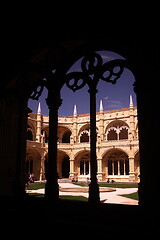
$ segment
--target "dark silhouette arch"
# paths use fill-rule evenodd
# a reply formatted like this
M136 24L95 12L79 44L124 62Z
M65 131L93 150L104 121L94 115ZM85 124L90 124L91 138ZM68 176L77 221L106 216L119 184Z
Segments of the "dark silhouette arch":
M77 33L57 35L48 40L44 33L46 41L42 43L42 31L33 43L33 35L30 40L27 46L18 35L13 43L8 46L8 52L5 46L2 55L2 59L8 59L3 63L1 77L5 80L1 81L1 117L1 147L3 174L1 174L1 195L14 193L18 197L23 192L19 189L24 189L24 185L22 180L25 150L24 138L26 131L25 118L26 114L27 100L31 93L37 99L43 89L36 90L38 85L46 84L44 77L50 77L53 81L57 78L59 82L55 88L58 96L54 104L59 106L60 89L65 83L63 77L74 62L88 53L92 50L107 49L118 53L126 59L129 67L134 74L136 79L135 88L137 95L138 113L139 123L141 178L139 190L140 200L139 198L140 205L146 210L143 219L147 225L150 221L148 217L148 212L153 212L155 219L158 215L157 211L159 204L155 193L158 188L159 164L159 152L154 150L158 148L159 125L158 118L158 103L157 98L158 94L159 58L159 38L147 25L147 31L138 31L136 27L128 27L119 24L118 30L114 27L105 28L107 31L87 31L87 33L80 32L78 28ZM123 209L118 206L112 206L113 213L109 207L108 215L116 217L116 210L122 217L124 222L126 218L130 220L126 227L127 230L133 228L130 223L140 222L139 218L140 214L136 208L123 206ZM50 116L52 120L56 120L56 109L51 109ZM153 108L155 113L154 121L152 118L149 109ZM49 73L56 68L56 73L53 78ZM54 136L57 136L56 131L52 125L50 132L54 131ZM53 183L57 186L50 174L49 181ZM110 223L110 227L114 221L113 229L115 229L115 224L114 217ZM50 159L56 159L56 155L50 154ZM51 52L57 53L50 60ZM19 140L19 146L20 151L17 151L17 143ZM127 207L125 218L122 213ZM8 150L7 146L10 146L10 152L13 154L8 154ZM154 131L150 126L154 126L158 131ZM16 109L16 114L13 114L12 108ZM148 97L152 92L152 96L148 102ZM20 49L20 38L23 43ZM51 96L55 93L52 88ZM96 220L89 223L96 224ZM50 141L53 148L54 142ZM155 139L152 143L149 139ZM53 194L47 195L53 198ZM96 209L100 212L100 208L92 208ZM67 212L67 208L62 208ZM54 44L51 46L52 39ZM64 68L60 71L62 65ZM8 122L4 122L6 118ZM154 161L150 160L154 157ZM129 34L127 29L130 29ZM53 164L50 164L51 169ZM47 84L50 85L51 81Z

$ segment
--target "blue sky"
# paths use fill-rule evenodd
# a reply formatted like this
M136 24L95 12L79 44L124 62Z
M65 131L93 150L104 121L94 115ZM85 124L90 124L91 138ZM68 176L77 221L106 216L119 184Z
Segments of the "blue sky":
M105 82L100 79L97 87L98 91L97 96L97 111L99 111L100 100L104 101L103 102L103 106L104 110L110 110L115 109L124 108L129 106L129 96L132 95L133 99L134 106L137 106L136 100L136 96L133 90L133 84L135 80L134 76L130 70L124 68L124 71L120 78L118 79L116 84L113 84ZM61 91L61 97L63 100L61 107L59 109L59 116L72 116L75 103L77 106L77 113L80 114L89 113L89 100L88 85L87 85L81 89L76 91L77 92L72 92L72 90L68 89L65 84ZM38 105L39 101L41 104L42 115L48 115L48 108L45 102L45 98L47 97L47 91L45 88L38 101L33 100L29 100L28 105L34 113L37 113ZM120 59L124 58L115 53L104 51L100 53L104 62L108 61L112 59ZM70 71L80 71L80 65L78 60L73 66Z

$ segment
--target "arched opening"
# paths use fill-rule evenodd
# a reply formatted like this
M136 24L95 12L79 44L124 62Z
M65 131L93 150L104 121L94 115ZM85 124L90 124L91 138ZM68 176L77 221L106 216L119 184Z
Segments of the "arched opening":
M80 130L79 131L79 135L78 133L79 137L79 142L81 143L88 142L89 144L90 138L90 124L85 124L87 125L82 126Z
M75 158L75 170L77 174L79 182L80 181L85 181L90 178L90 153L91 152L83 150L85 151L82 151L78 153L77 154Z
M106 37L100 46L106 46L110 49L114 50L125 55L130 66L135 72L137 79L135 87L138 93L138 110L140 134L141 149L140 153L141 161L141 199L141 203L148 212L148 208L156 210L158 204L157 197L155 193L157 188L158 179L159 153L154 149L158 149L158 138L159 134L158 121L158 117L156 109L158 109L157 93L158 75L158 59L159 58L157 49L159 41L156 32L147 30L146 34L137 34L136 28L129 27L123 28L123 24L118 25L122 27L118 31L114 28L110 27L108 31L104 31L98 35L98 40L103 38L104 32L107 32ZM20 54L15 54L15 61L10 61L12 59L7 55L6 60L11 63L15 78L13 84L9 82L12 75L12 71L8 64L6 68L9 78L6 75L6 90L3 95L3 101L1 107L1 144L1 159L2 163L1 186L1 194L8 194L13 193L14 179L21 181L23 174L24 157L23 150L24 143L22 135L26 134L26 128L23 132L22 124L24 117L23 105L22 101L27 89L23 90L25 87L29 87L30 83L25 75L31 62L33 69L35 63L36 68L42 70L44 63L50 66L59 67L60 70L60 65L64 65L67 55L73 58L75 46L81 46L82 40L87 43L88 38L92 45L92 50L94 47L94 39L97 40L95 34L88 32L84 37L79 31L76 36L72 39L71 34L67 33L62 41L58 34L58 40L55 33L54 35L55 39L54 44L58 43L64 50L65 54L65 59L57 50L52 65L49 61L51 55L49 46L39 51L38 46L45 46L46 42L50 42L50 47L52 48L51 44L52 40L50 39L39 44L35 44L42 38L37 39L31 47L32 37L28 48L33 49L36 47L35 51L28 51L28 54L23 53L23 47ZM128 147L131 152L135 147L135 143L130 140L132 136L129 131L129 140L131 143ZM112 106L109 100L113 102L114 99L108 98L108 103L106 100L106 105L103 110L107 110ZM109 148L109 143L112 148L120 146L106 141L105 145ZM153 36L151 42L146 39L148 35ZM17 69L24 76L16 76ZM128 216L134 215L134 210L131 212L128 211ZM17 101L11 104L15 98L19 98ZM15 64L18 58L20 65ZM130 36L126 30L130 28ZM154 126L157 131L153 131L153 127L147 126ZM116 117L112 115L109 121ZM24 81L19 82L20 77ZM150 111L154 112L154 118ZM152 98L148 96L152 93ZM136 216L136 221L140 218ZM55 77L53 80L60 79ZM79 48L79 54L82 48ZM154 84L151 83L154 78ZM9 103L11 107L8 107L8 101ZM109 95L110 91L105 94ZM34 53L38 53L36 57ZM72 51L71 56L69 51ZM154 138L154 141L149 140ZM131 216L130 220L134 219ZM23 54L23 60L21 57ZM57 137L55 133L55 138Z
M108 132L107 136L107 140L118 140L117 133L115 129L110 129Z
M58 151L57 159L57 163L58 177L61 178L69 178L70 170L70 159L68 155L65 151L59 150Z
M40 153L35 149L34 150L32 149L27 149L25 165L25 174L28 175L32 175L30 174L34 175L34 180L38 181L39 179L40 181L41 175L40 177L41 171L41 166L42 166Z
M68 131L64 133L62 139L62 143L70 143L70 141L71 131Z
M105 172L106 179L111 180L117 181L124 182L129 180L129 158L127 154L122 150L118 149L113 149L115 150L110 150L104 155L102 160L103 162L103 172Z
M27 128L27 140L33 141L33 135L32 130Z
M28 116L27 127L27 128L26 132L27 130L26 135L26 140L33 141L35 140L35 128L33 123L32 122L32 121L29 116L30 116L29 113L30 114L29 112Z
M70 166L70 164L69 157L67 156L63 158L62 161L62 178L69 178Z
M95 124L96 120L96 93L97 89L102 95L105 88L108 91L110 85L105 82L118 83L119 80L123 82L122 77L124 69L123 64L124 58L119 55L112 52L107 52L107 61L103 54L105 51L102 53L97 52L90 55L94 58L91 61L90 57L86 56L78 60L79 63L78 70L80 69L79 74L82 76L76 80L70 76L74 75L74 69L67 70L64 75L71 77L65 80L66 85L62 84L61 88L57 89L62 93L64 93L62 90L66 86L75 92L76 91L87 86L88 85L89 90L88 90L90 98L90 124L86 124L78 129L77 126L77 112L73 112L73 118L71 117L70 119L64 116L59 118L60 122L58 128L58 143L70 143L71 137L75 140L72 143L76 143L77 138L80 143L86 143L90 142L91 159L94 163L92 168L94 177L91 179L94 179L94 184L97 184L96 176L97 172L96 151L96 145L97 129L99 133L99 130ZM113 117L109 119L113 119L106 128L104 135L106 134L106 140L128 140L128 125L127 120L123 121L119 119L118 113ZM129 174L129 165L127 160L114 160L108 159L108 175L120 176ZM57 163L58 177L69 176L68 171L67 163L67 158L59 160L59 152L58 154ZM90 166L89 161L81 159L79 163L79 175L83 175L85 176L90 174ZM117 101L113 100L108 100L112 109L118 106L122 108L122 99ZM73 132L68 128L70 122L73 122L74 127ZM100 76L97 78L95 71L97 66L98 66ZM83 78L83 71L88 77ZM112 66L113 60L115 60L115 65ZM62 120L66 122L63 127ZM85 124L88 120L86 115ZM100 141L101 132L98 136ZM94 65L91 69L91 67L94 61ZM94 78L94 74L96 77L97 79ZM128 99L128 94L126 94ZM83 103L83 108L85 105ZM68 92L68 89L65 93ZM81 96L81 100L83 99ZM77 137L78 132L78 139Z
M127 140L128 138L128 132L129 126L125 121L121 120L115 120L111 122L110 122L106 128L106 139L109 140Z
M99 193L97 179L97 157L96 140L97 134L96 117L96 111L98 106L96 106L96 97L100 93L103 95L106 91L112 92L109 87L111 85L106 83L111 83L119 85L119 81L123 81L122 76L126 66L125 59L119 55L114 53L111 54L107 52L107 61L103 53L91 51L89 55L84 53L83 57L78 59L80 72L75 72L68 67L72 66L67 63L65 69L62 68L60 72L56 73L56 69L51 72L61 75L61 79L63 79L59 86L56 86L50 82L49 85L52 88L48 88L48 97L45 99L49 107L49 116L50 120L49 133L52 136L49 136L50 141L48 145L48 153L49 159L48 164L49 180L47 180L47 186L49 182L52 183L51 179L54 174L54 178L57 177L56 171L58 171L58 176L67 175L62 169L63 165L68 161L66 160L62 165L62 158L61 160L61 164L58 163L57 150L57 144L56 140L58 135L58 140L59 146L63 143L76 143L78 138L80 143L90 142L90 159L91 169L88 162L82 159L79 163L79 175L88 175L88 171L92 176L92 192L90 190L92 201L96 191L96 197L93 199L99 199ZM90 119L89 129L81 129L82 131L76 127L76 119L78 115L74 112L73 116L68 121L64 116L59 118L61 122L61 118L66 121L65 127L60 124L57 127L58 119L57 113L62 101L60 97L64 85L75 92L79 90L87 88L87 93L90 98L90 109ZM101 142L100 135L106 136L106 140L108 135L108 140L124 140L128 139L128 124L124 122L122 125L117 112L114 116L110 117L109 121L116 119L114 124L109 127L102 133L98 134L99 139L98 144ZM119 162L115 160L114 165L114 176L118 175L127 175L127 162L123 161ZM37 111L38 119L37 117L38 128L37 126L36 141L39 142L43 142L43 135L40 129L42 129L42 121L41 123L42 115ZM115 104L114 108L118 106L122 107L122 99L117 102L114 100L108 100L113 110L113 103ZM73 134L71 130L67 130L71 121L74 126ZM54 171L52 173L50 167L52 167L52 169L54 164ZM49 165L49 161L53 161L54 158L54 163ZM85 121L88 125L87 115ZM80 132L80 133L77 139L77 133ZM71 93L66 91L69 95ZM70 142L71 139L75 141ZM47 191L50 192L49 187ZM55 105L53 107L53 101ZM50 81L46 79L45 81ZM47 86L48 83L44 85ZM83 97L81 97L82 102ZM85 104L83 104L84 109Z
M62 126L58 126L58 142L61 143L70 143L70 139L72 132L66 127Z
M81 134L80 139L81 144L82 143L85 142L89 142L89 133L88 132L84 132L84 130Z
M122 128L119 133L119 140L128 139L128 129L126 128Z

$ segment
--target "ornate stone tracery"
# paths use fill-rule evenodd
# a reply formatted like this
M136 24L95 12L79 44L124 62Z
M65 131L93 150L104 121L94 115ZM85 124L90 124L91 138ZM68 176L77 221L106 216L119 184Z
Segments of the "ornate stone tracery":
M96 52L92 51L88 51L81 59L81 63L80 63L82 71L78 72L68 72L66 67L66 69L59 67L53 71L48 71L43 79L40 84L35 87L30 97L37 100L41 94L43 90L44 86L48 89L48 97L45 99L49 109L49 127L48 150L48 168L46 190L46 195L50 198L57 198L58 194L57 171L57 143L56 139L57 135L58 119L58 107L62 104L62 100L60 97L60 92L63 85L66 84L68 88L75 92L76 91L82 88L87 84L89 88L90 100L90 131L86 133L86 130L82 131L79 137L81 138L88 135L86 142L90 142L90 171L91 181L89 189L89 200L92 202L99 202L99 188L97 182L97 159L96 146L97 136L100 141L100 135L97 135L96 123L96 100L97 86L100 79L105 82L115 84L120 77L123 72L124 68L127 64L126 60L120 59L112 60L108 62L104 63L102 58L100 54ZM116 129L117 134L119 137L119 132L125 128L121 129ZM51 193L50 188L54 187L54 192ZM73 136L71 136L71 141L75 141ZM68 64L68 69L71 68L71 65ZM57 83L57 78L61 80Z
M103 61L101 56L97 53L91 53L91 54L82 58L81 65L82 72L71 72L66 75L66 83L67 87L71 89L72 91L76 91L82 88L87 84L88 84L90 90L94 88L96 88L97 85L100 79L101 79L106 82L111 82L109 83L115 84L120 77L123 72L124 68L126 64L125 60L120 59L112 60L108 62L103 64Z

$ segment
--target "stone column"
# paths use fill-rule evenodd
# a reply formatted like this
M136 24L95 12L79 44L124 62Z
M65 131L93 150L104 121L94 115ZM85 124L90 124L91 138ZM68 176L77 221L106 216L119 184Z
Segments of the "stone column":
M48 90L48 97L46 100L49 110L49 133L48 152L48 159L47 174L46 176L47 180L45 190L45 197L50 200L54 200L54 201L58 200L59 196L58 173L57 175L57 138L58 118L58 110L62 102L62 100L60 98L60 92L59 94L51 88L51 89Z
M13 193L16 199L23 197L25 194L25 167L26 149L26 138L24 137L26 133L27 120L28 114L27 102L25 99L21 98L20 100L19 98L19 110L18 114L19 114L18 120L18 124L17 143L17 157L16 168L15 179L13 185L14 186Z
M120 160L118 160L118 175L120 175Z
M104 114L103 110L102 99L100 102L100 106L99 121L99 132L101 140L102 141L104 141Z
M40 102L38 106L37 117L37 125L36 136L36 140L37 142L41 142L41 111Z
M91 86L89 91L90 95L90 148L91 154L90 158L91 166L91 182L89 185L89 202L93 203L97 203L100 202L99 191L99 189L97 177L97 164L96 145L96 96L97 90L93 85L92 89Z
M98 171L97 177L99 181L102 181L102 160L103 159L99 158L97 159Z
M130 107L129 105L130 109L130 114L129 112L130 116L130 131L132 138L133 139L134 139L136 135L135 132L135 122L134 111L133 106L134 108L133 104L133 100L131 94L130 96Z
M39 181L42 181L43 180L44 170L44 157L42 155L41 159L41 163L40 172L40 176Z
M134 157L129 157L129 181L133 181L131 182L135 181L135 177L134 166Z
M70 172L69 177L70 179L74 178L74 159L72 158L70 158Z
M74 108L73 117L73 134L72 132L73 136L73 139L74 143L77 143L77 138L78 140L77 135L77 109L75 104Z

